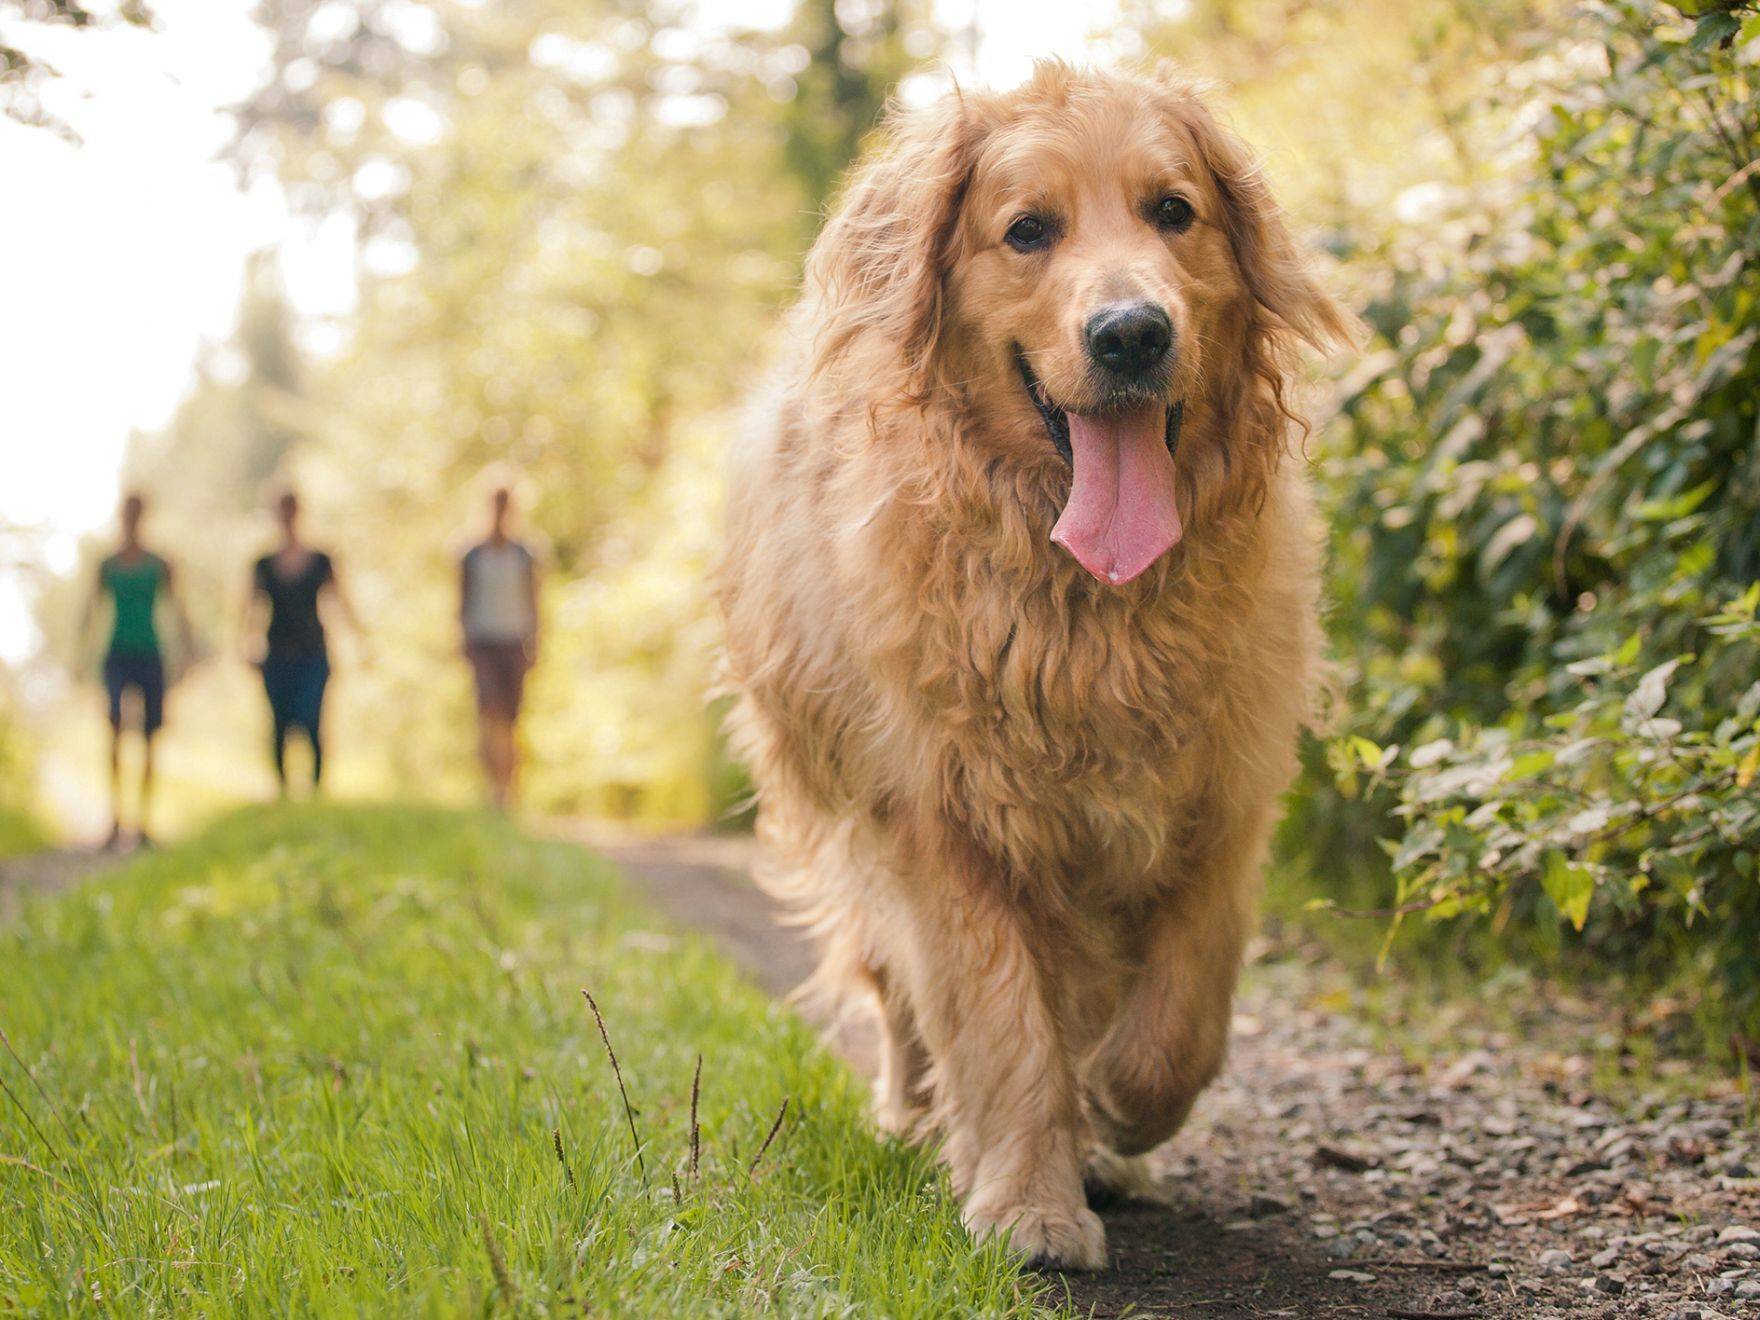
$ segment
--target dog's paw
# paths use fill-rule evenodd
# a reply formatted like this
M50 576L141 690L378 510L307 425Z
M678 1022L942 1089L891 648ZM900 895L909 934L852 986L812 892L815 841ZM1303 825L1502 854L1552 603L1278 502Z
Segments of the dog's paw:
M1089 1152L1084 1171L1084 1188L1089 1206L1101 1208L1124 1202L1169 1204L1169 1192L1152 1175L1146 1158L1142 1156L1124 1156L1104 1147L1095 1147Z
M879 1131L907 1143L914 1142L920 1138L927 1122L928 1110L923 1106L880 1096L876 1098L872 1111L874 1124Z
M1060 1208L1026 1205L985 1205L976 1197L966 1205L963 1217L969 1232L979 1242L1006 1232L1011 1250L1025 1256L1030 1268L1075 1271L1100 1270L1109 1265L1104 1228L1098 1216L1085 1207Z

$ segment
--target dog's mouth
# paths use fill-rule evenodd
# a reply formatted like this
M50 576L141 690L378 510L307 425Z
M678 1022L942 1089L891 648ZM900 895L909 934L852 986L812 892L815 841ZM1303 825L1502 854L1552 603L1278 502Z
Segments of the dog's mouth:
M1068 410L1052 400L1048 392L1032 370L1024 351L1017 346L1014 351L1014 359L1027 393L1041 417L1052 445L1067 463L1073 463ZM1163 438L1170 458L1176 457L1183 420L1183 400L1176 401L1170 406L1151 396L1126 397L1120 403L1094 413L1100 415L1129 411L1133 406L1161 406L1166 410Z
M1065 548L1097 579L1119 586L1139 576L1181 539L1184 530L1176 503L1174 459L1183 418L1183 401L1130 397L1095 412L1077 412L1058 405L1033 373L1024 352L1016 348L1015 359L1028 395L1041 417L1053 446L1072 467L1072 489L1050 539Z

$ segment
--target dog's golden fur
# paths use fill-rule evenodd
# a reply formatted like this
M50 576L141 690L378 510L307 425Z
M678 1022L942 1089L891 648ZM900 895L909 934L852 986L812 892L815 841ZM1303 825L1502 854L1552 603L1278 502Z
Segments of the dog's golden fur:
M1122 78L1048 65L1014 94L959 96L891 120L886 144L858 171L812 252L784 372L734 455L722 592L735 739L757 777L766 884L812 924L824 952L818 987L877 1005L884 1043L876 1112L885 1127L937 1135L974 1234L1011 1230L1015 1246L1055 1265L1095 1268L1105 1262L1103 1228L1084 1202L1084 1177L1117 1184L1141 1176L1137 1157L1175 1132L1223 1059L1230 1003L1267 845L1317 676L1315 519L1290 436L1296 347L1342 337L1347 321L1312 279L1250 157L1175 74ZM1185 538L1134 582L1104 585L1048 539L1072 480L1016 370L1020 352L1054 398L1082 405L1081 318L1121 289L1162 303L1180 345L1169 388L1185 405L1175 470ZM1055 215L1060 237L1051 253L1025 257L1002 240L1023 205ZM1173 188L1194 206L1190 228L1172 234L1143 221L1140 198Z

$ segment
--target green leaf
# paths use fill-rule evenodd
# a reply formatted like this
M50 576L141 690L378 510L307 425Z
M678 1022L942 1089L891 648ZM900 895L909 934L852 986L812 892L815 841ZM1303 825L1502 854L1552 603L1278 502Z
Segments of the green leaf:
M1650 670L1644 674L1636 688L1627 698L1625 704L1625 714L1630 721L1640 724L1654 716L1662 707L1667 697L1668 682L1681 662L1677 659L1669 661Z
M1362 736L1353 735L1350 740L1351 746L1364 767L1372 771L1382 771L1390 759L1390 754L1394 749L1384 749L1372 741Z
M1705 14L1700 17L1690 43L1692 49L1702 51L1733 40L1743 26L1734 16L1726 12L1718 11Z
M1556 751L1549 748L1543 748L1525 753L1515 758L1504 778L1511 781L1531 778L1552 768L1557 759Z
M1683 517L1693 512L1724 483L1719 477L1670 498L1644 501L1634 511L1634 516L1649 521L1668 521Z
M1561 851L1550 849L1546 855L1541 879L1544 890L1565 919L1569 920L1575 930L1580 931L1584 928L1590 901L1595 888L1594 874L1586 867L1569 862Z
M1391 864L1396 873L1404 871L1424 856L1438 849L1444 841L1443 831L1431 821L1424 820L1416 823L1410 828L1393 854Z

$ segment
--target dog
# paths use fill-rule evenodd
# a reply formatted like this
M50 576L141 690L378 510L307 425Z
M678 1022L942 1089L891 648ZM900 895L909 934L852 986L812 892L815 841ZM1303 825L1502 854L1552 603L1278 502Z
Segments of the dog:
M1106 1265L1104 1230L1085 1195L1142 1189L1145 1153L1174 1134L1223 1061L1231 1002L1271 833L1318 683L1317 524L1294 442L1300 346L1347 340L1352 324L1310 272L1251 156L1174 70L1129 77L1047 63L1017 92L953 95L926 109L890 113L880 148L858 167L808 256L802 295L787 320L783 366L731 453L725 554L719 573L732 739L756 780L762 884L812 928L822 956L813 989L876 1010L882 1039L874 1105L883 1130L937 1139L974 1238L998 1234L1040 1266L1088 1270Z

